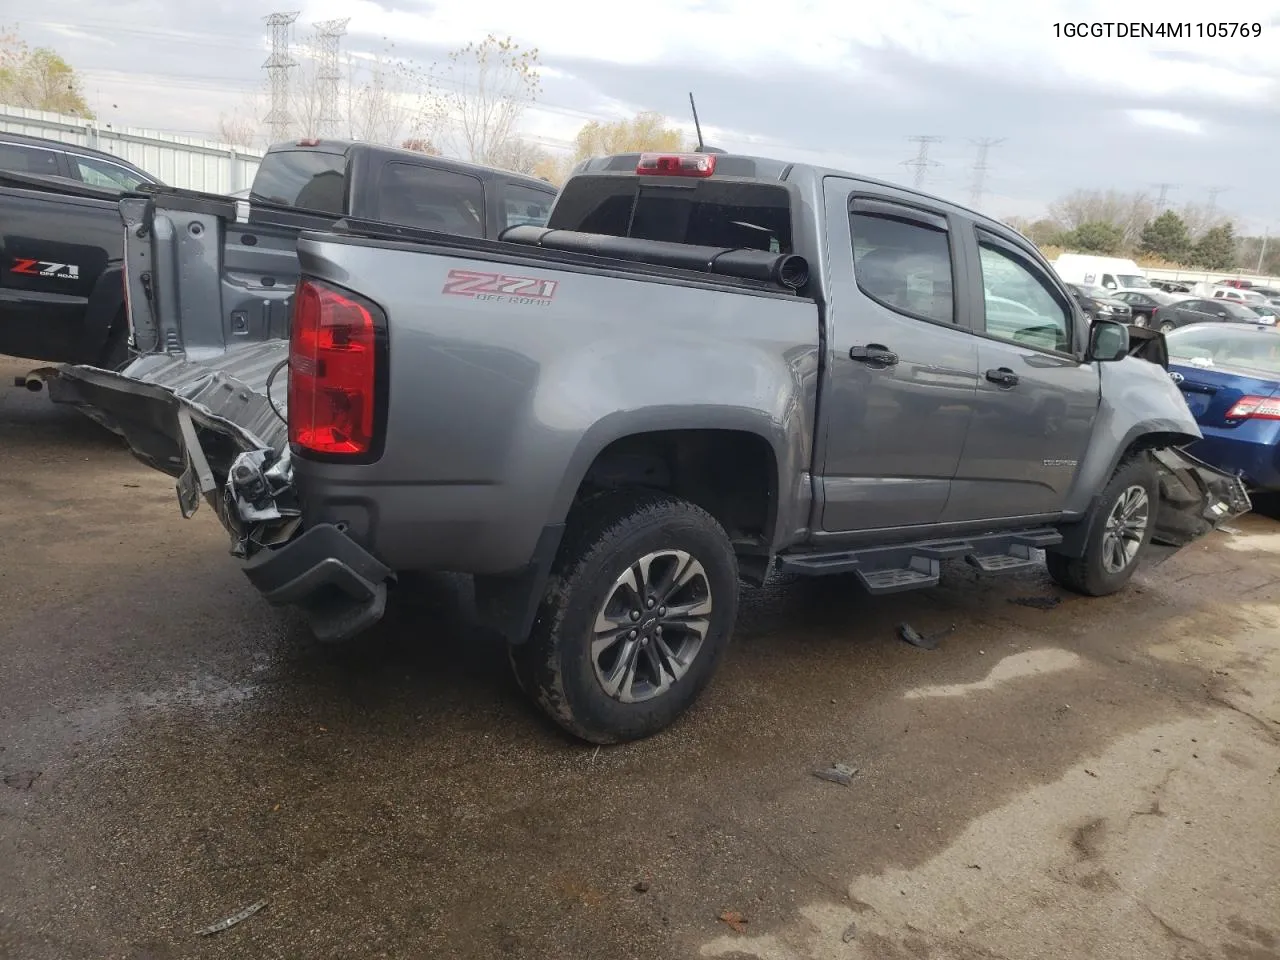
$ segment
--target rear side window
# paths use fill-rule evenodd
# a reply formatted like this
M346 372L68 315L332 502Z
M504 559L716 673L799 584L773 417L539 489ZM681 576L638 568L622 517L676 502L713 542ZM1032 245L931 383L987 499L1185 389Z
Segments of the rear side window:
M269 152L263 159L255 176L250 196L251 200L257 200L340 216L344 213L345 159L344 155L308 150Z
M485 235L483 184L478 178L424 165L392 161L385 165L378 189L379 218L392 223L462 236L481 238Z
M95 158L89 158L72 155L70 159L82 181L91 185L128 190L136 189L139 185L148 181L133 171L121 165Z
M544 226L547 222L555 195L516 184L507 183L502 186L503 204L503 227L522 225Z
M21 174L48 176L58 176L59 172L57 155L54 151L0 142L0 169Z
M914 317L942 323L954 323L954 301L952 267L948 234L946 230L932 227L904 211L902 218L888 214L855 211L849 215L854 249L854 271L859 289L874 300L896 311ZM876 204L887 211L889 204Z
M708 179L673 187L644 184L632 177L586 176L571 179L557 201L548 226L557 229L713 247L747 249L787 253L793 252L790 192L779 184Z

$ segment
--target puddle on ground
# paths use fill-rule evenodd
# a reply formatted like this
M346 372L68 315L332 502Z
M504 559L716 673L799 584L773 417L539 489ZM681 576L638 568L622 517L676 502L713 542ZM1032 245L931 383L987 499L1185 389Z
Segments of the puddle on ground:
M1046 648L1018 653L1000 660L983 680L965 684L954 684L923 687L911 690L904 694L905 699L913 699L966 696L972 693L992 690L1002 683L1012 680L1075 668L1083 662L1079 656L1070 651L1054 648Z

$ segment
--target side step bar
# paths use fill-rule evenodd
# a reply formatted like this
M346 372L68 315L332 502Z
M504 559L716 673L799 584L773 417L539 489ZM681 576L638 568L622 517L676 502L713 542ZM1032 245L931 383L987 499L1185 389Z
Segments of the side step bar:
M1002 573L1035 567L1040 562L1033 551L1062 543L1062 537L1058 530L1046 527L959 539L940 540L890 546L817 553L805 553L779 556L777 570L805 576L820 576L853 572L871 594L884 594L937 585L940 581L941 561L962 558L983 572Z

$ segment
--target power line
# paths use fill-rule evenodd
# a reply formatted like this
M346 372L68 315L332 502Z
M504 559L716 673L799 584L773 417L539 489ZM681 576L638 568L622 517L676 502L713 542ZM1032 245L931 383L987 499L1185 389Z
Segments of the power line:
M928 153L931 144L941 142L942 138L937 136L916 136L907 138L911 142L918 144L918 152L914 158L902 161L902 165L915 168L913 185L918 188L923 185L928 169L932 167L941 167L940 163L929 158Z
M975 210L979 208L984 192L987 172L989 168L987 161L989 151L991 147L1004 142L1006 138L983 138L972 142L978 147L977 157L974 164L970 198L970 206Z
M1218 195L1230 188L1226 187L1211 187L1206 190L1208 197L1208 203L1207 207L1206 220L1212 225L1213 219L1216 213Z
M300 15L299 11L285 13L277 12L263 18L271 30L271 55L264 64L271 82L271 107L266 121L271 128L273 141L279 142L287 137L290 125L289 96L289 73L298 64L291 57L289 51L291 26Z

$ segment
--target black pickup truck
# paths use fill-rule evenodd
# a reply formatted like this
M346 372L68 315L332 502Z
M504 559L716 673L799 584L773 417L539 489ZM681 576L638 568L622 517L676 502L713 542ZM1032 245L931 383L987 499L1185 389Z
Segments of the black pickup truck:
M256 174L248 200L238 203L238 249L248 255L250 271L265 262L261 254L289 259L285 274L295 274L296 238L303 230L326 230L345 217L478 238L493 238L510 225L544 224L557 190L547 181L400 149L345 141L305 140L274 145L266 154ZM0 176L0 353L47 362L85 363L116 370L128 359L129 335L121 270L126 233L119 202L131 193L63 178L9 173ZM138 196L186 196L194 202L212 202L209 194L140 186ZM270 284L273 276L237 276L230 261L228 282Z

